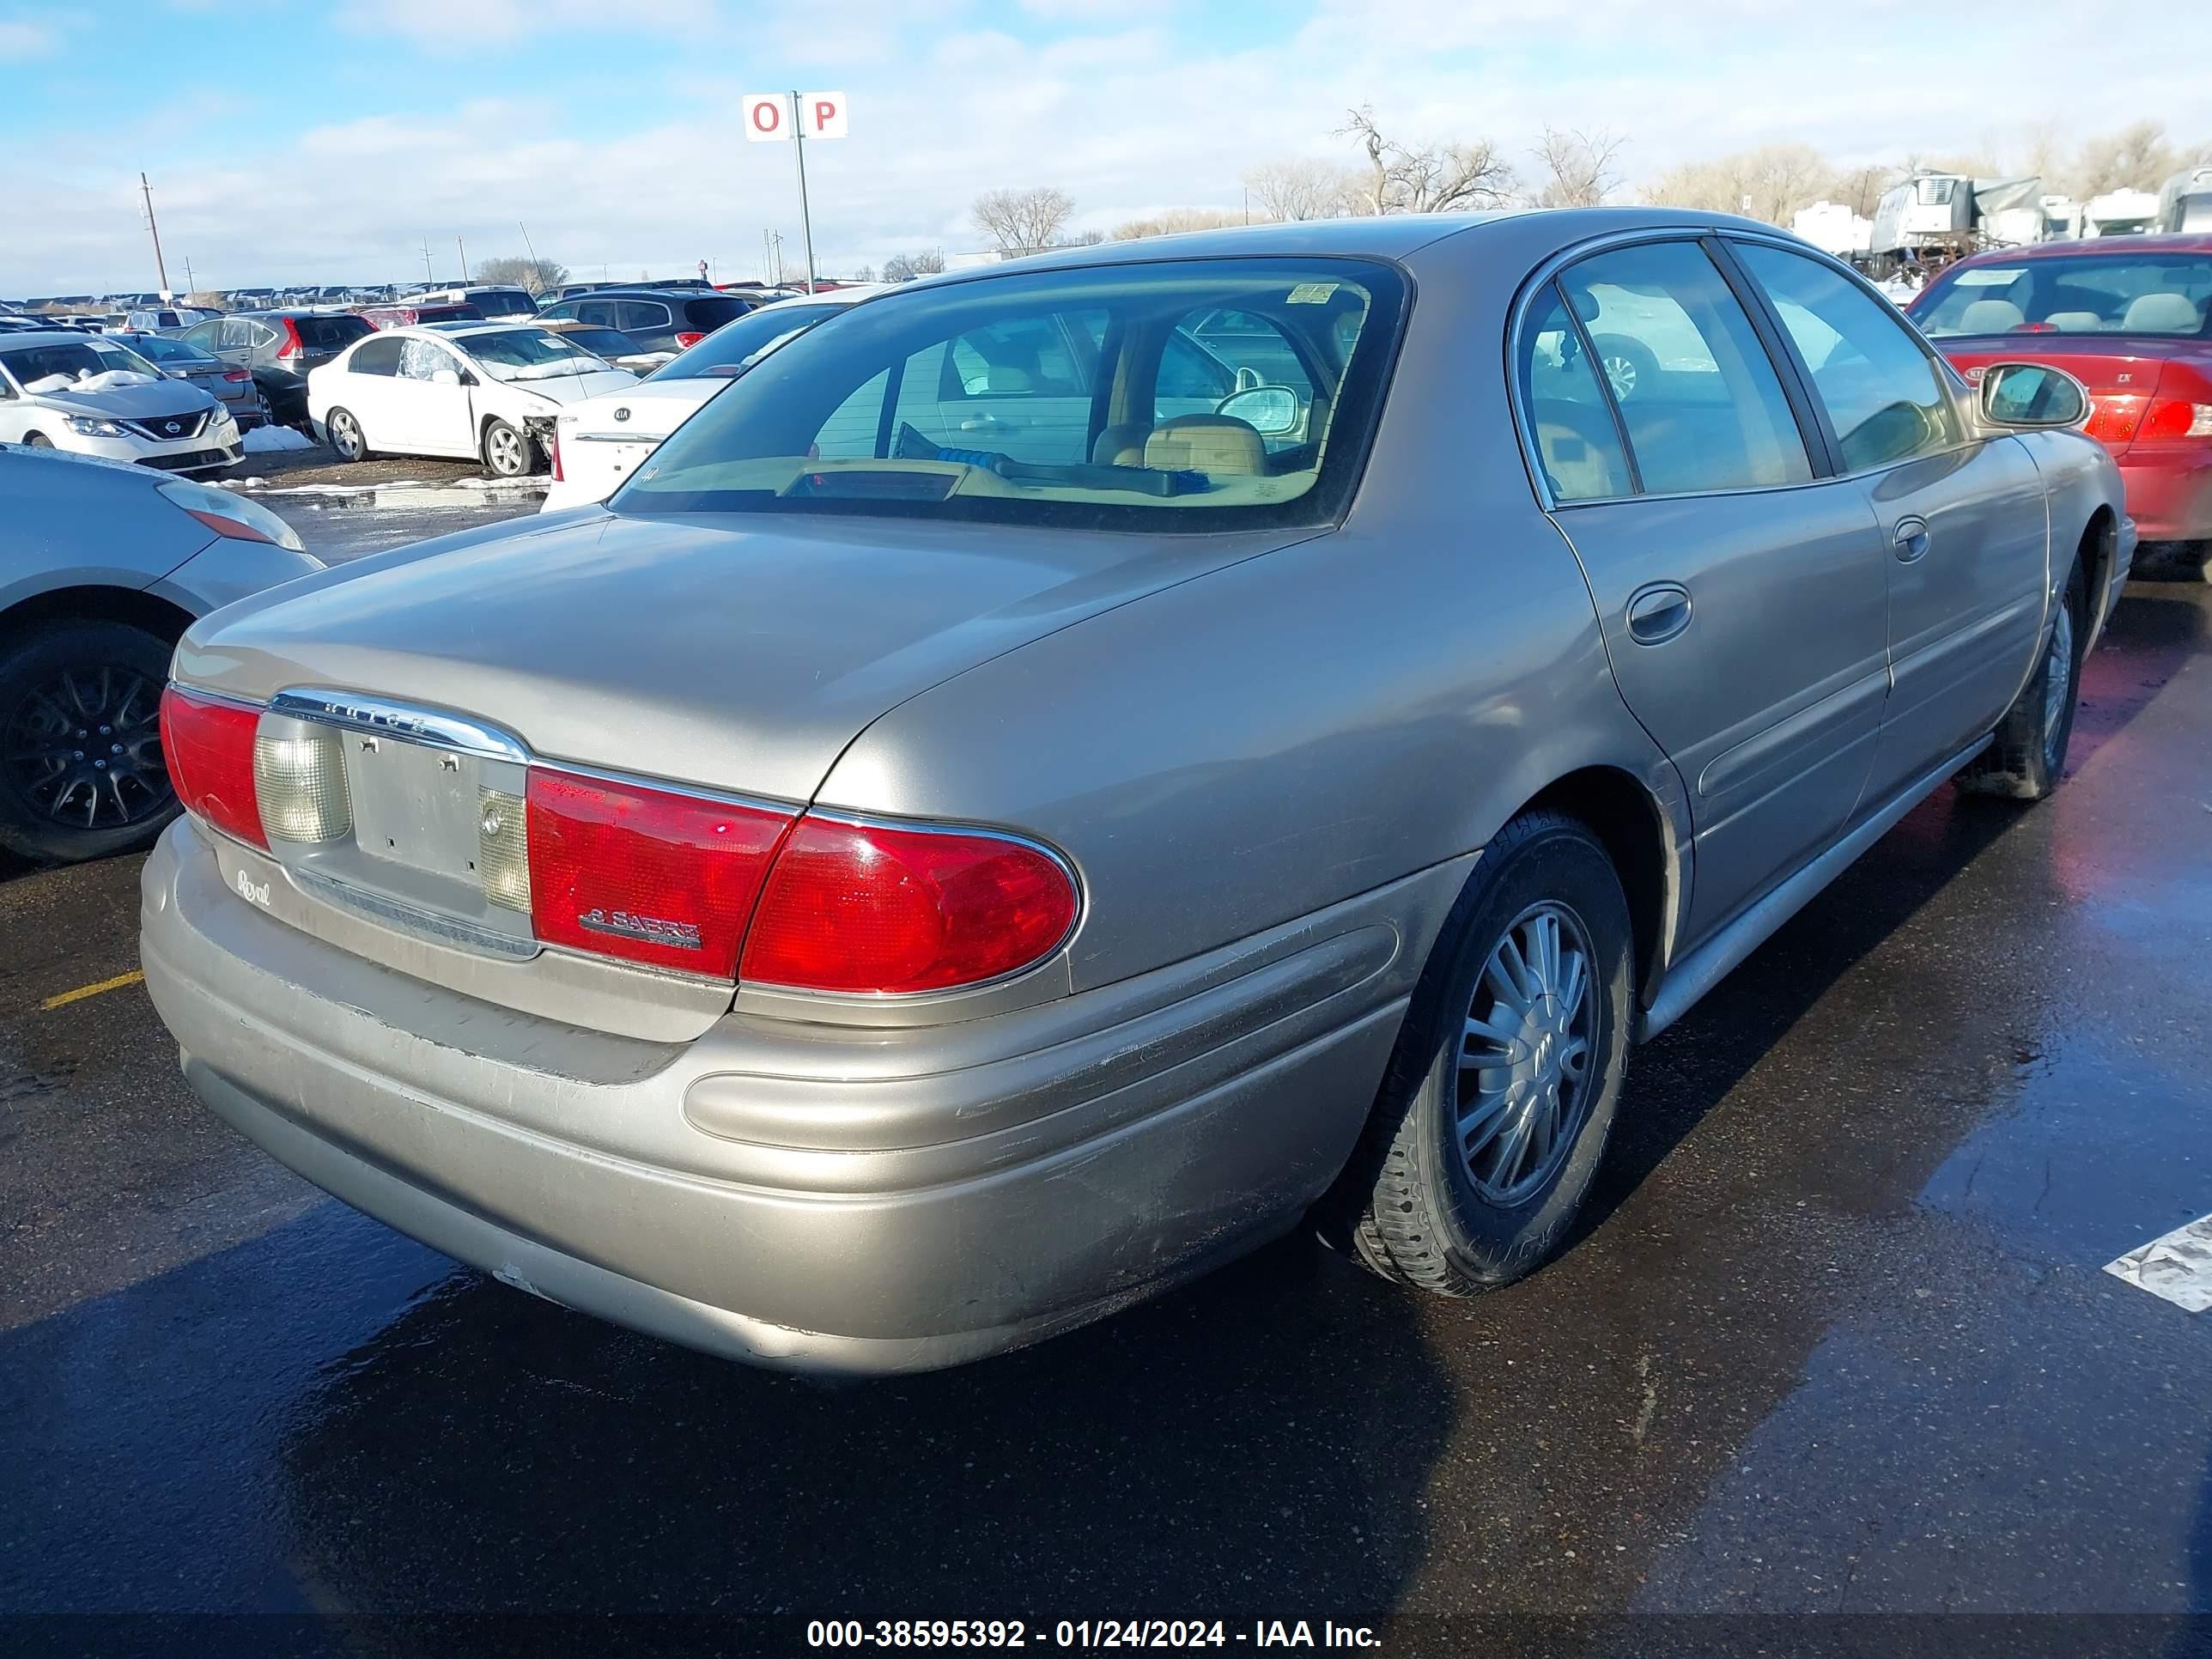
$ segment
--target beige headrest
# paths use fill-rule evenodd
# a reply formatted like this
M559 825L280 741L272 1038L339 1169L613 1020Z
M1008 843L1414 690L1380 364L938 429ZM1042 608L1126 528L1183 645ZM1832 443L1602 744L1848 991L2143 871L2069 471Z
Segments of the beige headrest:
M986 368L984 394L1015 394L1026 393L1033 390L1033 378L1024 370L992 363Z
M2096 331L2104 326L2104 320L2097 313L2085 310L2070 310L2050 313L2045 319L2051 328L2058 331Z
M1967 334L1981 334L2004 332L2020 325L2025 319L2021 309L2010 301L2000 299L1986 299L1973 301L1966 306L1960 314L1960 328Z
M1266 450L1260 433L1249 423L1232 417L1202 413L1175 416L1156 427L1144 446L1144 465L1157 470L1194 470L1218 475L1262 475L1266 470Z
M2155 291L2137 296L2129 306L2123 319L2124 329L2163 331L2194 331L2202 322L2197 305L2181 294L2166 291Z
M1144 466L1146 440L1153 428L1151 422L1139 421L1113 424L1103 429L1093 447L1091 460L1096 465Z

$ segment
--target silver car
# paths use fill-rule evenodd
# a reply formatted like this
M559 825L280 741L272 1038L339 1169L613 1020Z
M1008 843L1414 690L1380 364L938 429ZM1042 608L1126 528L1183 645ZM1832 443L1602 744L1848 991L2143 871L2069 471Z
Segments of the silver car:
M232 491L163 476L145 467L0 444L0 848L33 859L70 861L147 845L178 810L158 741L158 706L173 643L190 623L234 600L324 568L276 514Z
M251 374L181 338L164 334L125 331L111 336L173 379L181 380L216 398L230 413L240 434L266 422L269 410Z
M2059 781L2081 661L2121 589L2135 544L2112 461L2081 432L2081 388L2050 369L2002 366L1972 390L1849 269L1761 225L1655 209L1306 224L1079 250L870 298L767 357L664 442L609 502L393 553L234 610L183 640L168 702L188 806L144 869L143 965L192 1084L214 1110L325 1189L516 1286L679 1341L771 1365L872 1373L944 1365L1018 1346L1109 1312L1311 1218L1385 1278L1452 1295L1508 1283L1557 1249L1593 1184L1638 1041L1661 1030L1918 800L1954 777L1973 793L2033 800ZM1652 356L1626 400L1595 368L1590 318Z

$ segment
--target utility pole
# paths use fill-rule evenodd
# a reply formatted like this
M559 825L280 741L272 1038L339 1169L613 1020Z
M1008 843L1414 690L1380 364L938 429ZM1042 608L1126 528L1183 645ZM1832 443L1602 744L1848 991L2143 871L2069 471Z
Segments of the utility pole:
M543 285L543 277L526 224L518 221L532 268L533 282L531 285L532 293L541 291Z
M459 252L462 285L465 286L469 282L465 255L465 242L460 235L457 234L456 240Z
M804 156L805 132L800 113L799 93L794 89L789 94L802 216L807 270L805 290L811 296L816 290L816 264L811 231L811 210L809 206Z
M428 243L426 237L420 246L425 270L426 283L434 283L434 279Z
M165 299L170 296L171 292L166 273L150 194L150 188L145 172L141 172L142 196L157 264L161 293ZM794 112L796 108L796 94L794 94Z
M184 260L186 275L186 287L185 293L187 296L196 290L191 262L187 255Z

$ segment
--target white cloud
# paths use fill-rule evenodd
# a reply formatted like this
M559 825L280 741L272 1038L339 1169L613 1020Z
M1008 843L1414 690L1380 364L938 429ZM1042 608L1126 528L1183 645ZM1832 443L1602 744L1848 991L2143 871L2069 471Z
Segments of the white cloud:
M2016 143L2057 111L2067 144L2153 113L2182 142L2212 139L2212 77L2177 74L2145 82L2137 44L2072 0L2018 0L2000 29L1936 15L1942 8L1837 2L1815 14L1762 0L1711 0L1693 13L1627 0L1584 0L1572 25L1504 0L1319 0L1306 19L1212 45L1164 16L1118 5L1103 27L1034 43L981 23L1006 15L963 0L846 0L830 11L782 8L741 56L696 52L667 75L662 113L607 141L586 137L588 111L545 100L480 103L425 121L358 106L304 133L243 132L231 161L192 170L172 159L155 179L165 240L215 283L380 280L421 274L420 239L428 236L441 278L453 274L453 236L466 235L471 257L520 251L519 220L541 252L588 276L682 271L704 256L730 276L757 269L763 228L781 230L795 258L800 229L788 149L741 141L736 95L776 83L843 86L852 98L852 137L808 147L816 238L828 269L847 269L927 245L977 246L967 210L979 191L1000 185L1058 185L1077 199L1079 224L1101 228L1170 205L1238 205L1240 176L1254 161L1289 152L1352 156L1337 129L1347 106L1370 102L1389 127L1433 137L1491 137L1520 161L1545 123L1624 132L1631 179L1651 177L1679 160L1772 139L1803 139L1844 162ZM73 146L80 172L10 179L11 221L42 228L0 246L0 294L139 285L143 238L125 206L137 150L89 131ZM2212 58L2212 9L2170 15L2165 55L2177 64ZM832 17L872 55L823 61L785 56ZM298 150L325 161L296 188L277 189L248 156ZM529 0L529 27L558 27L567 0ZM383 15L446 14L414 0L378 0ZM1972 46L1972 76L1933 72Z
M52 55L61 44L61 29L52 23L26 20L0 20L0 62L24 61Z

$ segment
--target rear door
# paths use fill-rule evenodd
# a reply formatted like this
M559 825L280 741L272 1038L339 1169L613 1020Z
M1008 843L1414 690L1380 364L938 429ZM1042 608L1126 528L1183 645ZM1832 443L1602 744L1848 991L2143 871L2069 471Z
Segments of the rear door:
M1938 765L1993 726L2019 692L2034 663L2047 611L2051 550L2047 507L2041 477L2026 447L2009 436L1976 440L1966 434L1950 383L1920 340L1885 303L1838 269L1812 256L1761 241L1734 240L1730 247L1772 309L1811 388L1826 441L1873 510L1887 567L1887 630L1892 687L1868 799L1875 803Z
M1645 241L1606 250L1570 264L1528 307L1516 351L1522 392L1557 522L1581 561L1599 613L1616 680L1630 708L1674 763L1691 790L1696 868L1686 929L1692 940L1706 937L1832 842L1856 808L1874 758L1887 689L1885 564L1864 494L1855 482L1826 477L1808 410L1707 247L1693 238ZM1622 357L1638 365L1625 397L1599 370Z
M394 388L405 343L404 337L386 333L366 341L345 358L343 368L319 377L313 387L322 419L331 407L343 407L353 414L370 447L400 448L401 416ZM334 380L336 384L325 393L325 387Z

